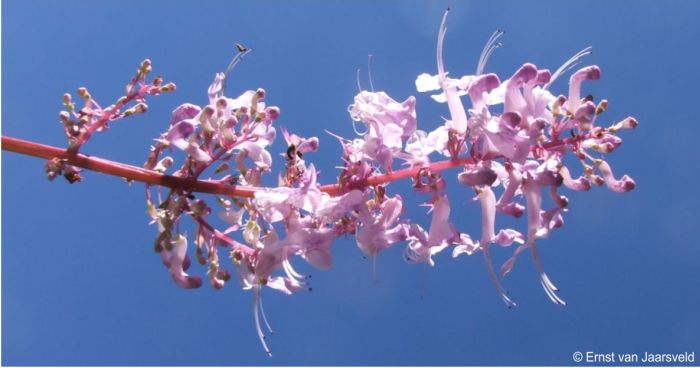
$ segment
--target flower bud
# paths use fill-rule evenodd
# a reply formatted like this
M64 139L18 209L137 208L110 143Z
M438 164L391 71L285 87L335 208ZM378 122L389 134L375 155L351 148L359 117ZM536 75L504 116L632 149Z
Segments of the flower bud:
M69 123L70 121L70 114L66 111L61 111L59 114L59 118L60 120L64 125Z
M160 87L160 91L163 92L170 92L175 91L176 87L176 86L174 83L170 82L165 85Z
M141 64L138 73L144 75L149 74L152 68L151 66L151 62L149 59L145 59Z
M596 109L596 115L600 115L601 114L607 109L608 105L608 101L604 99L600 101Z
M247 222L245 227L243 231L243 238L248 244L253 245L257 245L259 241L260 229L257 222L251 220Z
M147 112L148 108L147 104L143 103L139 103L133 107L134 111L134 113L138 114Z
M552 106L552 112L554 116L556 116L560 115L560 110L562 105L563 106L566 101L567 100L565 96L561 95L557 97Z
M270 106L265 108L265 112L267 117L271 120L275 120L279 118L280 114L280 110L278 107L274 106Z
M615 124L609 128L607 129L613 132L614 132L621 129L633 129L637 127L638 123L636 119L632 117L627 117L627 118Z
M166 156L166 157L160 160L154 168L153 170L158 172L163 173L169 168L171 167L174 161L172 157Z
M126 96L122 96L118 98L116 102L117 105L123 105L127 102L127 98Z
M91 99L91 97L86 87L79 87L77 91L78 96L79 96L87 100Z

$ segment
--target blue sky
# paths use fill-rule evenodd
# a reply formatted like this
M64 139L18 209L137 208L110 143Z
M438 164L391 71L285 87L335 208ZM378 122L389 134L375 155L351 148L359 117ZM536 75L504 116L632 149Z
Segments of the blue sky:
M334 245L335 267L326 273L312 270L302 262L294 263L300 271L313 274L313 292L289 297L265 290L265 309L277 333L269 339L274 358L265 356L254 332L251 295L232 282L219 292L209 287L184 291L176 286L152 249L156 229L147 225L142 186L87 172L85 183L46 182L41 160L2 152L2 365L368 365L572 364L573 351L632 353L700 351L699 249L695 238L700 198L694 188L700 177L700 161L696 144L700 132L695 109L700 75L697 71L700 3L688 1L660 2L610 1L564 2L324 1L266 2L6 1L2 2L2 134L59 146L65 144L57 118L62 94L85 84L101 102L114 101L142 58L151 58L155 72L178 84L178 92L151 100L148 115L118 122L84 146L83 152L139 165L145 160L149 143L167 126L170 111L182 102L206 103L206 89L215 72L225 69L237 41L256 49L237 68L228 89L237 92L264 86L270 103L281 107L280 124L299 135L319 135L322 149L310 159L323 171L321 181L331 182L341 149L323 128L348 137L354 133L346 110L356 92L355 69L366 69L367 54L373 54L373 85L400 100L416 94L419 128L433 130L448 109L413 91L417 74L435 71L435 41L442 10L452 5L445 51L446 66L455 76L473 72L483 44L497 27L507 30L503 43L486 68L506 78L525 61L553 70L574 53L591 44L595 53L584 61L601 66L603 78L584 87L590 94L611 101L605 116L610 122L632 115L641 123L637 130L623 133L624 145L608 158L617 174L628 173L638 182L636 190L623 196L598 187L587 193L566 192L571 201L565 227L539 243L545 267L569 304L563 308L550 303L540 286L529 257L523 257L504 283L520 306L508 311L490 284L481 255L452 259L447 252L438 255L435 269L407 264L401 258L403 244L381 254L377 262L379 280L373 281L370 261L363 258L352 239L339 239ZM454 219L459 228L476 235L480 227L480 211L450 173L449 177ZM408 216L427 225L429 221L405 182L392 187L412 204ZM497 265L509 257L511 249L494 249ZM560 93L566 91L565 77L552 87ZM283 143L277 142L272 151L283 152ZM523 231L526 221L511 222Z

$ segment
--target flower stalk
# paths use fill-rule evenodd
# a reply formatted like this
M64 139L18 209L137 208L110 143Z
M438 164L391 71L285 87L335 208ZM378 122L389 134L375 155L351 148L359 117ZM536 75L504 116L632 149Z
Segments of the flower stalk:
M216 180L196 180L164 174L159 172L119 162L78 153L65 159L65 163L81 168L146 184L157 185L190 192L225 195L235 197L254 198L254 192L270 188L241 186L226 184ZM366 188L389 183L395 181L416 176L423 167L416 166L371 177L351 184L346 189L337 184L329 184L320 186L320 191L333 196L338 196L349 190ZM55 157L66 157L67 149L3 135L2 140L2 150L39 158L48 159ZM456 160L445 160L432 163L428 167L433 173L453 168L457 168L472 161L469 157Z

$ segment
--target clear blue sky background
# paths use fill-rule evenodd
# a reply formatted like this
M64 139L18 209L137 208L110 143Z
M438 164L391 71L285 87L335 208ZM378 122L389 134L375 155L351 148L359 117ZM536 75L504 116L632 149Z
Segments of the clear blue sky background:
M237 41L256 49L236 70L229 88L238 92L263 86L268 91L268 102L282 107L280 124L302 135L320 135L322 149L311 158L323 171L322 182L333 181L340 150L336 142L321 132L325 128L348 137L353 134L346 108L356 92L355 69L366 69L367 54L373 54L374 86L401 100L414 93L414 78L421 72L435 73L435 40L443 8L452 5L446 48L446 66L455 76L473 72L484 42L495 28L505 28L504 47L496 52L486 69L507 77L526 60L553 70L581 48L592 44L595 53L585 61L602 66L603 80L585 85L587 91L610 102L606 123L632 115L640 120L639 130L621 133L626 143L609 158L617 174L629 173L638 182L636 191L622 196L600 187L586 193L566 193L572 199L565 227L540 244L544 264L569 306L552 305L541 288L528 255L523 256L504 283L520 306L508 311L489 283L481 255L452 259L448 252L438 255L435 269L405 264L401 258L402 244L380 255L378 263L379 282L372 281L371 262L363 258L352 239L341 239L334 244L336 266L329 272L314 271L303 262L294 263L301 272L313 272L313 292L288 297L266 289L264 306L277 333L269 340L275 357L264 355L253 328L251 295L233 282L219 292L207 286L189 292L176 286L152 249L156 229L147 225L142 186L90 172L81 185L45 181L42 160L2 152L2 364L61 365L281 365L294 364L365 365L572 364L573 351L675 353L700 350L700 249L697 243L700 167L697 144L700 128L697 119L700 3L691 1L481 2L438 1L268 2L3 1L2 6L2 134L60 146L65 144L57 118L62 94L85 84L101 102L114 101L142 58L152 58L154 71L177 83L178 92L151 100L148 115L118 122L107 134L98 134L84 148L84 152L139 165L145 160L149 143L168 125L169 112L181 102L204 103L213 74L227 66ZM462 230L478 235L481 210L458 185L449 173L454 220ZM431 131L448 113L446 107L418 95L419 127ZM421 199L404 183L392 187L412 204L408 215L427 226L429 219L417 205ZM509 257L511 249L494 249L497 265ZM566 77L554 85L554 91L566 91ZM283 152L283 143L278 142L273 151ZM423 276L424 298L419 296Z

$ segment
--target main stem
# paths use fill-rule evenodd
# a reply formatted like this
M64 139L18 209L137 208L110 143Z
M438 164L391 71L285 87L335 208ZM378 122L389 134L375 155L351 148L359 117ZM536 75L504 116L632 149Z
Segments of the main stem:
M66 156L66 149L6 136L2 136L2 150L13 152L30 156L47 159L58 157L65 158L67 164L82 168L139 182L195 192L225 195L241 197L253 197L255 192L270 189L262 187L252 187L229 185L214 181L206 180L197 180L169 175L135 166L96 157L80 154ZM455 160L446 160L432 163L428 166L413 166L409 168L374 176L351 184L345 187L335 184L324 185L320 187L321 191L333 196L341 195L346 191L352 189L359 189L382 184L417 175L422 168L426 167L435 172L460 166L473 161L469 157Z

